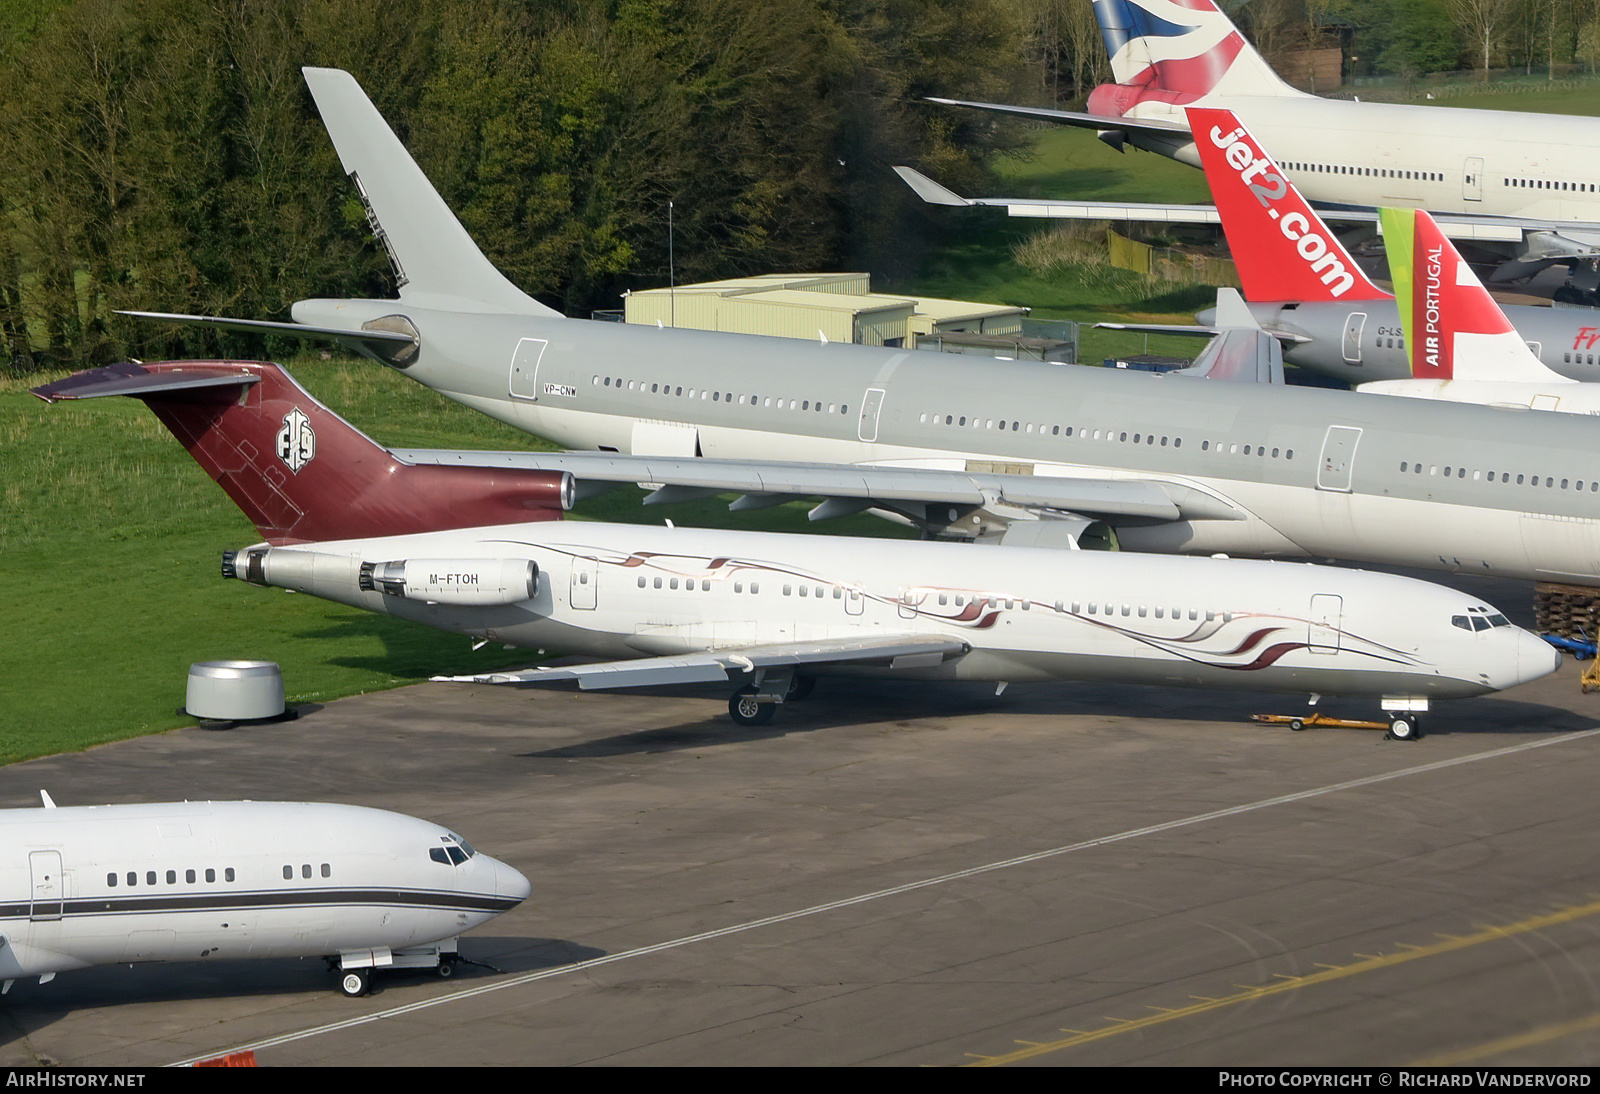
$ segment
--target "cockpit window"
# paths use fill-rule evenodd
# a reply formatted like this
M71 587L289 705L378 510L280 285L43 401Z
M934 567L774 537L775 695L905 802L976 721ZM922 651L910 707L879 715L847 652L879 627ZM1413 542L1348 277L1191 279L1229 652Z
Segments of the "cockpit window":
M1507 617L1485 606L1475 606L1468 609L1469 614L1453 616L1451 621L1453 626L1464 630L1479 631L1501 627L1508 627L1512 625Z
M475 855L476 851L465 841L452 834L441 836L442 847L429 848L429 856L431 860L445 865L459 865Z

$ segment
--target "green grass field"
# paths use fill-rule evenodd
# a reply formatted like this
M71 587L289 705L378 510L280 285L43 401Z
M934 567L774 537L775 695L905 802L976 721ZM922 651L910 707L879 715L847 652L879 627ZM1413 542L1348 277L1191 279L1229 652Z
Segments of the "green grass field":
M492 646L473 652L468 640L308 597L221 579L219 554L259 540L250 524L139 402L118 398L46 405L25 390L47 377L0 384L0 463L5 469L0 505L0 587L8 591L0 618L0 674L7 702L0 716L0 763L64 751L180 726L188 665L196 661L243 658L278 661L291 703L318 702L425 679L430 675L526 665L532 652ZM375 364L303 358L289 364L298 380L384 445L508 449L539 447L540 442L455 404ZM806 505L797 503L760 513L732 514L718 501L646 509L639 490L626 487L589 500L574 514L580 519L659 521L713 527L807 531ZM823 525L832 534L902 535L900 527L862 516Z

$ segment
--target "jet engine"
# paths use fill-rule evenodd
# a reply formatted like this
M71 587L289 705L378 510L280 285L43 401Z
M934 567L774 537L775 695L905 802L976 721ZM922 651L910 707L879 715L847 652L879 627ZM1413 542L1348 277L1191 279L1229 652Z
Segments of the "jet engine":
M515 604L532 599L537 591L538 565L527 559L411 559L381 562L362 562L357 583L362 591L378 591L390 596L435 603L470 606L485 606Z

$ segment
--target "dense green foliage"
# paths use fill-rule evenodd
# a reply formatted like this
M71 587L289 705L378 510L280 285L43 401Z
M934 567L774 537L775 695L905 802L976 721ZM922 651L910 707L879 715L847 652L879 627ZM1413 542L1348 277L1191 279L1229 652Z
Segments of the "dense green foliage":
M121 307L279 318L298 297L387 294L388 265L367 241L362 206L341 172L298 72L303 64L352 70L492 260L520 286L574 314L615 303L619 291L667 281L669 201L674 209L676 276L685 280L773 269L817 269L881 255L911 203L888 166L909 160L932 165L957 185L973 183L984 155L1015 140L1017 129L925 104L927 94L1002 98L1017 91L1022 25L1011 0L505 0L473 4L423 0L83 0L0 10L0 247L0 348L60 364L95 363L121 354L172 355L246 349L202 334L156 336L112 314Z

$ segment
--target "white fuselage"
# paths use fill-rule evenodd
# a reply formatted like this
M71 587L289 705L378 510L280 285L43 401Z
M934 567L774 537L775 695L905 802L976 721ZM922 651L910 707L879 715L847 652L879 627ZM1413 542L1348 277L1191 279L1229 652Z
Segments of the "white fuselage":
M1600 424L1583 415L1554 415L1341 392L1231 383L880 348L518 316L465 316L423 311L392 300L297 303L296 314L356 326L364 318L403 311L423 332L423 353L406 374L452 398L566 447L656 455L1006 471L1024 475L1154 480L1209 500L1227 516L1159 522L1108 519L1123 546L1132 550L1331 558L1590 584L1600 583Z
M0 978L6 980L112 963L348 955L426 945L449 939L513 907L530 893L528 881L513 868L469 849L444 828L402 814L345 805L271 802L182 803L0 810ZM429 852L455 849L443 862Z
M1600 222L1600 118L1418 105L1348 102L1306 96L1208 96L1204 105L1233 111L1309 200L1341 206L1425 208L1434 212L1516 217L1553 221ZM1193 143L1181 137L1165 138L1134 131L1130 141L1199 168L1200 163ZM1129 116L1188 124L1182 107L1147 101L1135 107Z
M1414 579L1306 564L1159 557L1018 547L991 549L948 543L697 530L566 521L271 548L248 565L267 583L473 635L535 648L618 659L856 637L940 635L965 642L965 653L897 667L817 666L818 670L945 680L1031 681L1063 678L1424 698L1479 694L1548 673L1559 663L1546 644L1507 623L1477 628L1466 616L1494 614L1473 597ZM537 592L525 601L520 586L500 605L453 603L440 581L415 598L359 589L361 565L413 561L415 574L448 569L455 587L484 588L515 558L538 566Z

